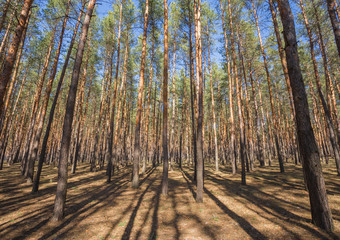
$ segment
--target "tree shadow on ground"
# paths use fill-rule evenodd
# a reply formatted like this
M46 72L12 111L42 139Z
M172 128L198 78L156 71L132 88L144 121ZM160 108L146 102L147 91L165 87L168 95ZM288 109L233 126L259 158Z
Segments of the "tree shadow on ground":
M75 188L82 185L85 189L81 189L80 193L78 194L71 193L67 199L65 211L65 218L62 222L55 224L48 224L53 208L52 201L48 201L49 203L25 215L23 219L21 216L1 224L0 229L0 239L4 239L10 233L15 235L10 239L20 239L31 236L43 227L49 229L40 239L46 239L56 234L62 237L66 235L70 229L70 228L62 233L59 232L67 227L70 223L75 224L90 216L98 210L107 206L110 204L115 204L114 197L119 195L122 191L122 188L128 184L129 180L127 178L130 173L122 173L113 177L113 181L110 185L104 184L105 176L104 171L93 176L80 179L72 181L68 184L68 192ZM46 188L42 187L42 190L35 194L26 193L25 195L6 199L0 203L0 212L5 214L20 210L20 209L28 206L34 202L41 201L48 197L49 198L53 197L56 186L54 183L54 186L50 186ZM103 185L99 187L91 186L92 183L98 182L99 181L103 181ZM141 184L154 172L149 170L149 174L142 179ZM72 180L72 176L71 174L70 180Z
M241 228L253 239L268 239L268 238L255 228L246 220L240 216L230 209L224 204L214 195L208 190L209 189L204 188L204 192L213 200L220 209L238 223ZM193 180L189 173L183 170L182 171L183 175L184 174L189 187L193 193L193 189L190 185L192 184ZM190 179L191 183L189 181Z
M329 235L321 230L317 230L309 226L305 223L311 223L311 220L300 216L288 210L288 208L298 209L302 209L306 211L310 210L302 205L290 202L284 199L279 198L272 194L266 193L265 190L260 190L261 186L253 186L249 184L245 186L241 186L239 182L228 179L211 172L212 171L206 171L206 179L213 182L218 186L222 186L227 195L232 196L245 206L252 204L256 206L265 213L274 217L275 218L269 220L274 222L274 219L280 220L284 222L288 222L296 226L309 232L318 239L328 239ZM302 183L293 183L281 179L288 177L297 177L290 175L293 173L287 173L286 177L270 172L257 172L252 174L261 176L262 178L270 180L264 182L267 189L279 185L288 185L291 187L286 190L292 190L305 191ZM282 228L286 228L277 221L275 223L280 225ZM331 238L336 238L335 234L330 234ZM244 199L244 201L238 200L238 196ZM294 235L295 234L288 230L290 232Z

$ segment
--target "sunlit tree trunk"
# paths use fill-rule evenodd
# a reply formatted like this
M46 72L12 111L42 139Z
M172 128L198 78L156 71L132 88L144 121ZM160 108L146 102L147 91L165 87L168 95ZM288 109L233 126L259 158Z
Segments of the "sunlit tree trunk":
M211 99L212 107L211 105L212 110L213 124L214 137L215 153L215 170L218 171L219 171L219 162L218 155L219 157L218 151L217 132L216 124L215 105L214 94L213 81L211 65L210 50L210 43L209 26L208 28L208 54L209 72L210 81L211 95Z
M197 183L197 187L196 202L203 202L203 177L204 173L203 152L203 143L202 139L203 135L203 117L204 119L203 112L203 81L202 58L202 52L201 29L201 0L195 0L197 3L197 10L195 7L196 15L196 21L197 25L195 26L197 38L196 39L197 57L198 61L196 63L198 66L198 73L197 71L198 79L198 109L197 132L197 180L196 178Z
M45 120L45 117L52 88L53 82L56 76L59 59L60 54L64 35L65 30L68 19L68 17L70 10L70 6L71 0L69 0L67 4L67 8L61 31L58 45L55 57L49 79L46 87L45 94L42 106L42 112L39 120L37 133L35 138L34 140L35 142L33 146L34 146L31 157L33 162L34 162L37 156L38 152L39 143L42 132L43 125ZM38 191L40 175L42 168L43 162L39 157L38 167L36 175L34 176L34 180L32 192L36 192Z
M148 26L149 8L149 0L145 0L144 26L143 34L142 47L141 64L139 81L139 85L137 103L137 107L136 122L135 131L134 154L133 164L132 181L132 187L134 188L138 188L139 184L139 162L141 150L140 147L140 137L141 121L143 105L144 78L145 70L146 47L147 41L147 30Z
M27 178L27 182L32 183L33 181L34 167L35 157L34 159L30 157L34 146L34 139L36 135L38 126L36 126L36 123L39 122L39 115L41 115L44 107L40 108L38 113L39 103L41 98L41 94L46 77L50 60L51 55L54 44L55 35L56 31L57 23L56 21L51 38L49 47L47 53L43 67L40 78L39 78L34 98L31 115L30 119L29 128L27 139L27 145L23 161L27 162L26 166L25 177Z
M190 4L190 0L188 0L187 3L188 8L189 28L189 33L188 37L189 41L189 45L190 71L190 90L191 110L191 116L192 122L191 120L192 128L192 132L193 160L195 167L194 179L196 180L196 173L197 153L197 142L196 127L195 118L196 120L195 113L195 91L194 68L194 63L192 37L192 14Z
M315 55L314 44L312 34L306 14L304 8L303 2L304 1L300 0L300 5L302 12L306 29L309 37L310 49L314 72L314 76L316 84L318 94L324 111L328 129L329 133L330 142L331 142L334 154L337 169L337 173L340 177L340 157L339 146L338 146L336 137L333 124L332 121L331 114L328 108L325 100L322 91L319 73Z
M272 89L272 85L268 67L267 58L264 49L262 41L262 39L259 26L257 14L253 0L251 0L252 5L258 34L261 50L262 55L264 63L265 72L266 72L268 86L269 92L271 109L272 113L272 118L273 124L274 130L273 128L274 139L276 147L278 159L280 167L280 172L283 173L284 171L284 166L282 157L281 153L281 149L279 144L278 133L279 129L278 128L278 120L276 114Z
M117 56L116 67L114 83L113 95L111 109L110 126L109 131L111 132L107 135L109 135L108 144L109 149L108 154L107 176L107 183L111 182L111 176L113 168L113 158L115 158L115 156L113 156L113 144L114 138L113 140L114 134L114 122L117 97L118 79L119 70L120 54L120 44L121 34L122 16L123 0L121 0L120 5L119 25L118 30L118 36L117 43L118 41L117 52Z
M25 28L25 24L28 20L30 14L29 14L33 0L25 0L23 6L22 10L19 17L19 21L15 31L15 34L8 52L4 65L0 74L0 115L1 117L3 113L4 103L4 97L6 92L7 86L11 76L17 55L21 39L22 36Z
M163 72L163 92L162 90L163 98L163 129L162 133L163 155L163 166L162 189L162 194L166 196L168 193L168 170L169 166L168 157L168 134L167 130L168 120L168 9L167 0L164 0L164 61Z
M240 80L238 75L236 57L235 47L234 34L234 30L232 13L231 4L229 0L228 4L229 16L229 21L231 33L230 40L231 38L231 47L233 66L234 73L236 85L236 94L238 110L239 125L240 133L239 131L239 136L240 152L239 152L241 159L241 180L243 185L246 185L246 181L245 162L246 153L245 148L245 141L244 124L244 120L242 114L242 106L241 101L242 103L241 94L241 87Z
M236 174L236 164L235 135L235 126L234 117L233 96L234 89L233 84L233 79L231 75L231 71L229 55L228 48L228 41L226 29L226 26L224 18L224 8L222 4L222 0L220 0L221 16L225 42L224 46L225 48L227 59L227 70L228 76L229 96L229 111L230 117L229 121L231 126L230 133L230 154L232 169L232 174Z
M74 31L67 54L66 55L64 64L61 73L58 84L56 90L53 102L50 110L49 117L46 129L38 162L38 167L36 175L34 180L33 189L32 191L34 192L38 191L41 171L43 163L45 160L46 153L48 141L51 129L53 123L54 115L58 100L59 94L60 96L62 84L66 73L66 71L73 47L80 23L83 10L85 6L85 1L83 1L82 5L82 9L80 10L76 25Z

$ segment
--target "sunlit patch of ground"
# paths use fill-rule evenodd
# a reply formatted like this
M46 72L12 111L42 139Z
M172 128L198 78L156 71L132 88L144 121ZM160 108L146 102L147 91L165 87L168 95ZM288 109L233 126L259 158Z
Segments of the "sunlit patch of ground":
M195 201L195 187L192 168L185 167L181 170L177 168L169 174L169 196L165 197L160 195L162 168L150 169L141 179L141 184L138 190L131 189L129 181L131 177L129 169L119 172L110 184L106 184L105 171L89 172L88 166L81 165L75 175L69 174L66 214L64 221L55 225L48 222L52 212L56 186L57 172L56 168L45 166L43 171L40 192L36 194L31 194L31 188L21 176L18 165L7 167L0 172L0 239L161 239L169 240L174 239L319 239L336 239L340 232L340 177L336 176L335 165L324 166L324 173L335 226L335 233L330 235L311 224L308 195L304 187L301 167L286 163L286 174L280 174L277 166L258 168L253 172L247 174L247 186L240 185L240 174L232 176L223 166L220 173L215 173L212 168L206 166L204 203L198 205Z

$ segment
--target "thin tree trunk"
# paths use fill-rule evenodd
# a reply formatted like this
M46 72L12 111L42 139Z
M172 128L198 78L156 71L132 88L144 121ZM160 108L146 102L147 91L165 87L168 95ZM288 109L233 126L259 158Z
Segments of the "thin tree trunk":
M314 0L312 0L312 3L315 15L317 28L318 30L319 43L323 61L324 72L325 74L325 78L327 89L327 97L330 103L328 105L329 110L332 109L333 117L335 123L335 127L337 130L338 145L340 148L340 121L337 109L337 105L335 95L333 83L330 74L328 67L328 63L327 58L325 46L321 29L319 17L319 12L318 14L317 8L314 2Z
M170 171L173 171L173 163L175 144L175 122L176 102L176 90L175 77L176 57L176 36L174 36L173 43L173 71L172 82L172 94L173 92L172 101L172 111L171 126L170 145L171 143L170 152Z
M109 144L107 172L108 176L107 177L107 183L111 182L111 176L113 165L113 147L114 121L116 104L117 98L118 78L119 71L120 53L120 43L121 33L122 15L122 11L123 5L122 0L121 0L120 4L120 8L118 36L117 58L116 67L114 88L113 92L113 96L111 108L110 127L109 139L108 140Z
M88 63L90 54L91 42L91 36L89 32L89 37L86 56L84 63L83 74L81 82L81 84L79 96L79 103L78 110L79 114L77 127L75 129L77 130L75 138L75 146L74 157L72 166L71 171L72 174L75 174L78 161L81 144L80 136L82 127L83 120L86 116L84 112L83 114L83 109L84 95L86 82L87 74ZM92 80L93 76L91 79Z
M162 194L166 196L167 196L168 192L168 170L169 166L168 159L168 145L167 147L168 141L167 125L168 117L168 89L167 91L168 85L168 9L167 0L164 0L164 56L163 89L163 130L162 134L163 154L163 166L162 189Z
M328 108L322 92L320 78L318 70L314 48L314 44L312 36L312 34L306 14L304 10L303 0L299 0L305 24L309 38L310 46L310 51L313 65L315 82L316 82L317 91L324 111L327 125L328 128L330 141L333 149L336 165L337 169L337 173L340 177L340 154L335 133L334 128L332 121L331 114Z
M197 71L198 79L198 110L197 131L197 187L196 202L200 203L203 202L203 177L204 173L203 152L203 143L202 139L203 135L203 117L204 119L203 112L203 82L202 59L202 51L201 28L201 0L195 0L195 3L197 3L197 8L195 8L196 16L196 21L197 25L195 26L197 38L196 37L197 59L196 65L198 66L198 73Z
M84 7L85 7L85 2L84 0L82 4L82 8L79 13L79 14L72 38L70 44L61 73L59 81L56 90L53 102L50 110L49 117L42 145L41 151L39 156L37 173L36 174L34 180L33 188L32 190L33 192L37 192L39 188L40 177L42 169L43 163L45 161L47 146L51 128L53 123L54 115L58 100L59 94L60 96L62 84L66 73L66 71L73 47L77 33Z
M2 30L5 22L8 10L10 6L11 0L6 0L6 2L2 12L2 16L0 22L0 34Z
M36 128L40 126L36 126L36 122L39 122L39 116L41 115L43 108L38 111L40 99L41 99L41 94L46 77L50 60L51 55L54 44L55 35L57 26L57 21L56 21L52 34L48 51L45 60L41 74L40 78L39 78L34 98L31 115L29 125L29 129L27 137L27 145L25 154L23 159L27 164L25 175L28 183L32 183L33 181L34 167L34 163L35 159L30 158L30 155L33 149L34 140L36 133Z
M141 151L140 148L140 136L141 120L143 105L144 78L145 70L146 47L147 41L147 30L148 26L149 8L149 0L145 0L144 26L142 45L141 67L140 69L139 86L137 104L136 124L135 131L134 155L133 163L132 180L132 187L134 188L138 188L139 184L139 160Z
M225 44L225 48L227 59L227 66L229 93L229 111L230 117L229 121L231 126L230 131L230 153L232 170L232 174L236 174L236 155L235 144L236 146L235 137L235 124L234 117L233 96L233 88L234 90L233 84L233 80L231 76L231 71L229 54L228 49L228 41L225 22L224 17L224 9L222 5L222 1L220 0L221 15L222 21L222 25L224 34Z
M215 153L215 169L218 173L219 170L218 151L217 132L216 125L215 104L214 95L213 81L211 65L210 48L210 43L209 26L208 29L208 53L209 71L210 81L211 95L211 99L212 107L211 105L212 110L213 124L214 137Z
M195 114L195 86L194 81L195 83L194 76L194 65L192 37L192 16L190 4L190 0L188 0L187 3L188 8L189 28L189 37L188 35L189 43L189 48L190 68L190 87L191 107L192 128L192 136L193 154L195 167L194 180L196 180L196 173L197 153L197 137L196 133Z
M273 95L272 91L271 82L266 56L263 45L258 20L257 14L253 0L251 0L252 5L258 34L261 49L261 53L262 53L267 80L269 92L272 115L272 118L274 129L273 131L275 144L276 146L277 154L280 168L280 172L283 173L284 171L284 166L278 139L278 120L276 114Z
M239 139L240 137L240 147L241 167L241 177L242 185L246 185L246 181L245 162L246 153L245 146L245 141L244 124L244 120L242 114L242 106L241 101L242 103L241 94L241 86L237 70L236 55L235 51L234 38L234 31L232 13L230 0L228 3L229 17L229 21L231 33L230 40L231 38L231 45L232 57L236 87L236 94L238 109L239 124L240 134Z

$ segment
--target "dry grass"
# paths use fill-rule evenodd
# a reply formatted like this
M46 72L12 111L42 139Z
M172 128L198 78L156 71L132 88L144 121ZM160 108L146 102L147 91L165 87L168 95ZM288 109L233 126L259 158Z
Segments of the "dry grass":
M247 175L247 186L241 186L239 175L232 176L224 168L219 174L206 167L204 203L198 204L194 201L195 187L192 181L193 171L187 167L182 170L178 169L169 173L169 196L165 197L160 195L161 175L161 167L151 169L144 175L139 190L130 189L130 175L128 171L122 171L114 178L112 183L106 184L104 171L90 173L88 167L84 165L80 166L77 174L69 176L66 215L64 221L58 224L52 224L48 222L52 212L56 183L56 168L44 167L42 181L39 194L30 194L31 186L26 184L21 176L17 165L5 168L0 174L0 239L160 239L270 239L337 239L340 233L340 178L335 175L334 165L324 166L325 177L336 230L334 234L330 235L320 230L310 223L310 216L308 195L304 187L301 167L287 164L285 174L279 174L277 166L261 168Z

